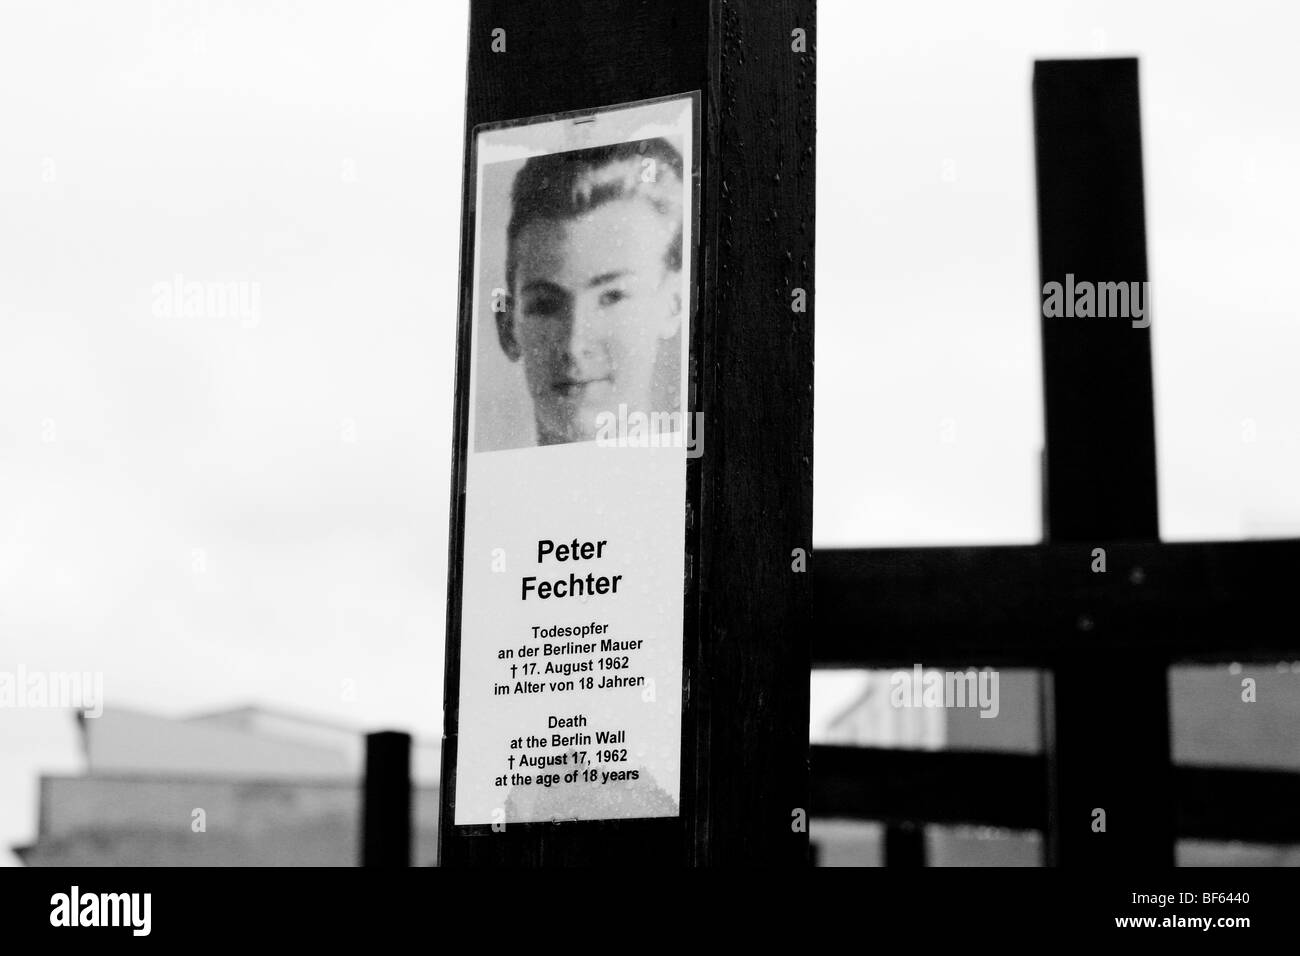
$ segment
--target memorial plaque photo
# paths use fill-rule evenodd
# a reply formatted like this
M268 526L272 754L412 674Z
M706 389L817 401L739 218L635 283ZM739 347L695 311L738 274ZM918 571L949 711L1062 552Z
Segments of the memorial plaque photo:
M694 286L693 232L698 160L698 95L689 95L477 127L472 135L473 261L467 414L457 451L463 483L463 542L459 556L460 612L457 711L458 736L454 770L454 825L483 825L679 816L681 795L682 689L687 459L702 450L703 436L690 417L687 375Z

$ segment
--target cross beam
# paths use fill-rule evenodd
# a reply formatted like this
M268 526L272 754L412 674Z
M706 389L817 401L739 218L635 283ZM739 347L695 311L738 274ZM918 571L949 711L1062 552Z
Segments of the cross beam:
M1045 758L1040 755L952 750L937 752L820 745L812 747L812 780L811 811L815 816L870 819L894 826L905 824L985 825L1024 830L1042 830L1048 826ZM1174 767L1174 824L1178 836L1210 840L1300 844L1300 817L1294 810L1300 803L1300 773L1274 770L1197 766Z
M815 667L908 666L917 661L937 665L1054 667L1075 656L1090 655L1120 663L1135 644L1168 662L1229 662L1281 658L1300 650L1300 636L1274 622L1289 619L1293 588L1300 582L1300 539L1252 542L1183 543L1105 542L1106 572L1094 572L1093 549L1087 545L1055 544L1021 546L818 550L814 580L813 658Z

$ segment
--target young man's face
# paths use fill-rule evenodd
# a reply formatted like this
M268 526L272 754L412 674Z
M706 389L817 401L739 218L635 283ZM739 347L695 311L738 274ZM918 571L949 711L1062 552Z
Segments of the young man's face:
M516 238L513 314L504 316L498 327L503 348L513 360L523 357L527 385L532 397L541 444L588 440L595 437L600 412L617 413L621 403L630 411L652 412L652 379L659 342L674 335L680 320L679 273L665 268L665 254L679 227L641 198L609 201L576 218L537 220L526 225Z

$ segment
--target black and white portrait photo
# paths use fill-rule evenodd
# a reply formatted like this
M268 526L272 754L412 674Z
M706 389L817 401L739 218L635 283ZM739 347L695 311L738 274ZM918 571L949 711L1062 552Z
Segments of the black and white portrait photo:
M689 211L690 164L683 159L681 138L671 133L484 163L481 174L479 231L477 386L475 392L476 452L597 440L638 415L675 431L681 416L682 344L687 292L683 284L683 218Z

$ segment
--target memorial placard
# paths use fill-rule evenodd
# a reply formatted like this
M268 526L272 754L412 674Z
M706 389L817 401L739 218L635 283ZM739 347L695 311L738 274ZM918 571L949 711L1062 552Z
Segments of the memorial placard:
M702 453L703 436L690 415L687 378L695 270L692 253L698 159L697 93L594 110L477 127L473 134L472 182L474 239L468 418L461 450L464 481L454 813L455 825L671 817L680 814L686 487L687 458Z

